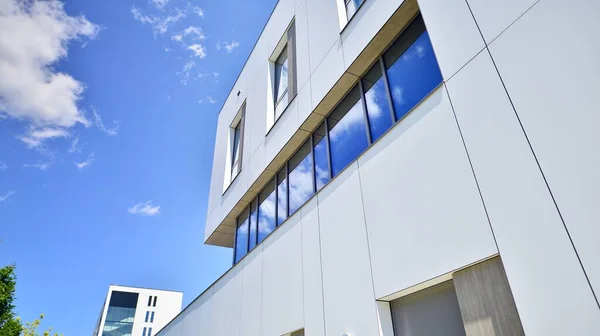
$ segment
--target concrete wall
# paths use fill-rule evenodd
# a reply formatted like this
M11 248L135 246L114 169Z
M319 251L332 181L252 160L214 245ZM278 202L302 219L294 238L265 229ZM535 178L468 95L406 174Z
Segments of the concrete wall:
M594 101L600 89L596 76L600 71L600 23L595 16L600 10L598 1L520 0L418 0L445 82L401 122L392 129L196 301L160 334L170 336L191 335L201 329L207 335L282 335L304 327L308 335L376 335L387 330L376 301L500 253L525 335L600 335L600 311L594 291L600 291L600 256L597 202L600 197L600 133L596 130L600 120ZM219 116L206 234L208 238L246 191L399 5L399 0L368 0L341 32L336 0L281 0ZM268 93L268 57L294 16L297 32L298 95L273 128L266 121ZM227 127L245 99L247 104L242 172L223 195Z

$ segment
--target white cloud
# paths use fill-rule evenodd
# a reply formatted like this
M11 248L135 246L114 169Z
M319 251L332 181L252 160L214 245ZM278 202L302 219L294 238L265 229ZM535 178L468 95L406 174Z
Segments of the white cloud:
M116 120L112 122L114 123L112 128L107 128L104 124L101 117L98 113L96 108L92 106L91 110L93 115L94 120L94 124L100 131L104 133L108 136L117 136L120 125L120 122Z
M187 47L187 48L193 52L194 56L198 57L202 59L202 58L206 57L206 52L204 46L200 44L193 44Z
M40 170L43 171L47 170L51 165L51 163L47 162L48 163L43 163L27 164L23 165L23 168L35 168Z
M148 202L144 202L136 204L132 207L128 209L128 212L132 214L136 214L148 216L152 216L156 215L160 213L160 206L158 206L152 205L152 201L146 201Z
M176 34L171 37L171 38L173 41L180 42L180 43L183 42L183 35L181 34Z
M200 17L204 17L204 13L205 14L203 9L199 7L195 6L197 7L193 7L193 12L197 14Z
M149 2L154 5L157 9L162 10L163 10L166 5L171 1L169 0L150 0Z
M0 161L0 171L2 171L8 169L8 167L5 163Z
M183 34L184 36L192 38L194 40L204 40L205 36L201 28L196 26L190 26L183 30Z
M60 138L68 138L70 135L68 131L64 128L56 127L45 127L43 128L32 128L24 135L18 136L18 139L25 143L29 148L36 148L41 146L46 140L50 140Z
M76 162L74 163L78 170L82 170L92 165L95 160L95 154L92 152L85 161L80 162Z
M208 96L206 97L209 103L214 104L218 102L211 97L212 96Z
M68 151L70 153L80 152L81 150L81 146L79 146L79 139L80 138L76 137L71 141L71 145Z
M201 99L199 99L198 102L198 104L202 104L204 101Z
M143 13L139 8L134 5L131 9L132 14L134 19L144 24L150 24L153 28L155 34L159 34L163 35L167 32L171 25L186 17L187 13L185 10L176 9L175 15L171 15L163 18L156 16L149 16Z
M2 0L0 4L0 115L17 119L30 121L36 126L71 127L77 123L88 124L83 112L77 105L86 86L67 73L57 71L53 66L68 55L68 46L70 42L83 38L94 39L100 31L100 27L90 22L83 16L72 17L65 12L63 3L57 0L40 1ZM30 144L35 146L35 141Z
M0 196L0 203L5 201L16 193L15 191L8 191L7 193L2 196Z
M230 42L232 43L223 43L223 47L227 52L228 54L232 53L232 52L235 48L239 47L239 42L235 41Z

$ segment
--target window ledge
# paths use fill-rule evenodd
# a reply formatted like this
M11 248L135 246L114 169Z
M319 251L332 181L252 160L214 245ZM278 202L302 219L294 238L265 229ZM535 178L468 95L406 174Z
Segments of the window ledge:
M361 9L362 8L363 8L366 2L371 0L364 0L356 9L355 13L348 19L347 19L346 23L341 30L339 34L342 35L342 34L346 29L352 21L357 15ZM347 10L346 8L346 12L347 14Z
M242 172L242 168L240 168L240 170L236 175L230 182L224 191L223 190L222 197L231 189L231 187L241 174Z
M285 113L287 110L292 104L296 98L298 94L296 93L289 101L285 108L283 110L281 114L275 119L274 123L270 126L265 135L267 138L270 133L275 127L276 124L277 126L277 123Z

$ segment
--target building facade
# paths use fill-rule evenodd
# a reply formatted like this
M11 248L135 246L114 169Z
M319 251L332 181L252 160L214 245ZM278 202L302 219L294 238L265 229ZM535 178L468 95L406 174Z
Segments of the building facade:
M96 326L92 336L133 336L131 335L153 336L178 314L181 310L183 295L181 292L142 288L111 285L109 289Z
M600 290L600 214L598 210L600 183L600 115L594 108L600 85L596 78L600 71L600 35L600 2L589 0L279 0L219 114L204 243L233 248L233 267L158 333L162 336L213 335L273 336L290 335L366 336L379 335L600 335L600 308L597 295Z

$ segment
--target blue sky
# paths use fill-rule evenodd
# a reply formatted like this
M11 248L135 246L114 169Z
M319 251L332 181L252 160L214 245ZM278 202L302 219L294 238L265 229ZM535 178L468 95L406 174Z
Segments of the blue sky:
M50 2L34 1L26 6L22 0L0 0L0 265L17 263L17 312L27 321L42 313L46 315L45 324L66 335L85 335L92 332L109 284L117 284L178 290L184 291L185 306L231 266L232 250L202 245L217 113L276 2L272 0L238 1L121 0Z

